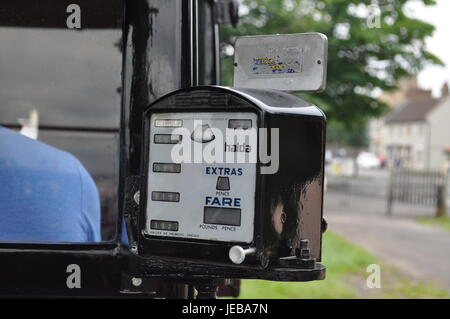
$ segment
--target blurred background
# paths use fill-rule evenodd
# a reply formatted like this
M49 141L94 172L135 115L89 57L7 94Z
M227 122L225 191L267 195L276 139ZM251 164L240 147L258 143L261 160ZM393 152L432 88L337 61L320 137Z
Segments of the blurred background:
M306 99L316 104L325 111L328 119L326 162L326 185L324 216L329 224L323 243L323 262L328 267L326 281L307 283L277 283L257 281L242 281L240 297L245 298L450 298L450 218L447 214L450 198L448 175L450 160L450 99L449 91L450 71L446 66L450 63L450 41L448 41L450 0L242 0L239 11L240 22L237 28L222 26L222 83L232 85L233 44L237 36L262 34L316 32L324 33L329 39L328 80L326 91L318 94L300 94ZM373 264L379 266L378 283L373 285Z

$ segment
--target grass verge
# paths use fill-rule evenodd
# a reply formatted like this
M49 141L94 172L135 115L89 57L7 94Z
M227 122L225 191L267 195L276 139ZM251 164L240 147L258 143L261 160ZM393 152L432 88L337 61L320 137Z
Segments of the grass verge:
M356 298L450 298L449 293L430 284L417 283L403 277L398 270L388 266L383 266L379 260L362 248L349 242L341 236L328 231L324 236L323 250L323 262L327 267L327 275L325 280L321 281L292 283L255 280L243 280L241 286L241 293L240 298L249 299L330 299L339 298L343 299ZM370 289L366 287L366 279L369 274L365 271L370 264L380 264L381 268L381 277L382 287L378 289Z
M443 228L450 231L450 216L442 216L440 217L434 217L418 218L417 220L419 223L436 226Z

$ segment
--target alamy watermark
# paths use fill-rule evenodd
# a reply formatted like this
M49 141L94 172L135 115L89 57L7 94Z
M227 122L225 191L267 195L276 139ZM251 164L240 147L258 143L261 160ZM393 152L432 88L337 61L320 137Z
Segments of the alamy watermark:
M69 13L69 14L66 20L66 22L67 28L72 29L81 29L81 7L77 4L71 4L67 7L66 12Z
M366 278L366 286L369 288L381 288L381 267L377 264L371 264L367 267L366 272L371 274Z
M381 28L381 11L380 7L376 4L372 4L368 6L368 16L366 20L366 24L369 29L377 28Z
M66 271L69 275L66 280L66 284L69 289L80 289L81 287L81 269L79 265L75 264L71 264L67 266Z
M279 128L273 128L269 129L265 128L231 129L227 128L224 133L221 129L204 125L199 119L194 122L194 131L192 132L186 128L175 128L171 133L178 141L171 150L171 158L174 163L242 163L261 163L260 174L273 174L277 172L279 168ZM270 155L268 142L270 138Z

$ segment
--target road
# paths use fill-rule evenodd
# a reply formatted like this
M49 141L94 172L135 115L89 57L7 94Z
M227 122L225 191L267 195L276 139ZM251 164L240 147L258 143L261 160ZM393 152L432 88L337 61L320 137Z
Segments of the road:
M406 275L414 279L427 282L434 282L450 290L450 232L438 227L419 224L414 218L421 216L433 216L434 208L420 207L415 207L407 205L394 205L394 217L386 217L385 212L385 201L381 187L386 184L386 175L377 175L375 179L369 178L360 179L351 183L358 185L359 190L352 192L337 188L331 183L325 197L324 215L329 224L329 229L345 237L352 242L363 247L379 258L396 267ZM373 191L373 196L369 195Z

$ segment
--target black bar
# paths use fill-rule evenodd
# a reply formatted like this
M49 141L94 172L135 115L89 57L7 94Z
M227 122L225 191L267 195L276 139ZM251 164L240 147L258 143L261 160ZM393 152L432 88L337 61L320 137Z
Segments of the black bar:
M90 28L97 28L101 29L118 28L122 28L123 4L123 0L56 0L2 0L0 8L0 26L15 27L50 28L56 28L67 29L67 19L71 13L67 13L67 9L70 4L78 4L81 10L81 29Z

